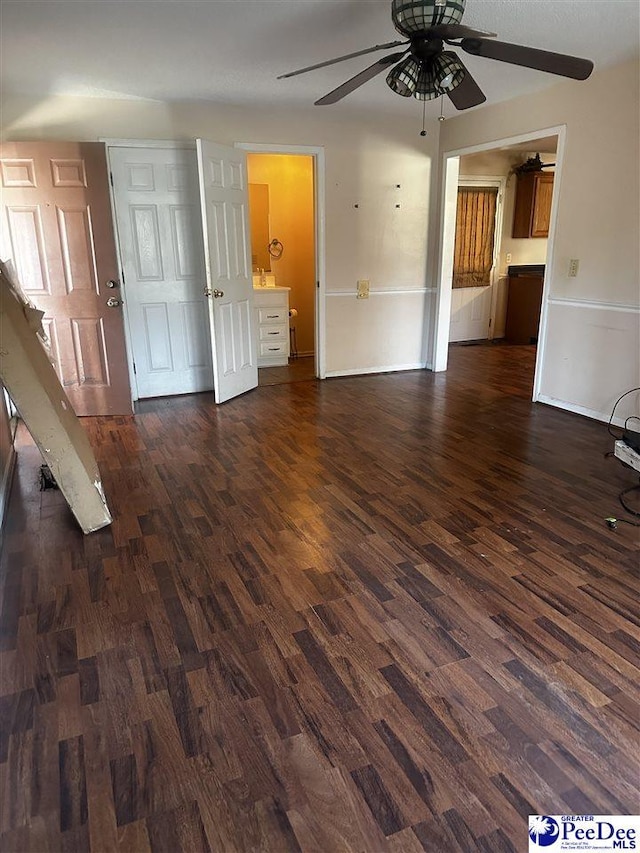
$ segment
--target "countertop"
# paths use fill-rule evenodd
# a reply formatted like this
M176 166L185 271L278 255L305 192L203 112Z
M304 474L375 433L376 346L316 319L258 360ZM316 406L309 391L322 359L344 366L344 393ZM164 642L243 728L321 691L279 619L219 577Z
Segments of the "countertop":
M545 269L545 264L525 264L523 265L509 265L507 272L508 276L539 276L544 277Z

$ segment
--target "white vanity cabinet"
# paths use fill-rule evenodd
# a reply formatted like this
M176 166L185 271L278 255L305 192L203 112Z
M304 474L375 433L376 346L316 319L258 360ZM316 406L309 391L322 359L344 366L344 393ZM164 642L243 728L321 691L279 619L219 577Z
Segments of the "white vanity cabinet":
M254 299L255 323L257 338L257 367L283 366L288 364L290 342L289 337L289 296L290 288L277 286L264 288L260 287L254 287Z

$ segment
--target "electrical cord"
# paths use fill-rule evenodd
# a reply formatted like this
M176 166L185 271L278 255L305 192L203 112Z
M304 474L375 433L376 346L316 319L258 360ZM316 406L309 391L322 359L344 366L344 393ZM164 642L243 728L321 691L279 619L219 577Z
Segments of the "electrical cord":
M640 512L633 509L626 503L625 496L631 492L640 489L640 483L619 492L618 498L621 505L626 512L635 517L640 517ZM621 436L612 431L611 427L616 408L623 398L633 393L640 392L640 386L629 390L621 395L614 404L607 426L608 433L617 440L621 440ZM609 528L615 530L618 523L624 523L636 527L640 527L640 522L633 521L628 519L611 516L605 519L605 521ZM640 417L636 416L630 416L625 419L623 432L627 429L627 425L630 420L636 420L640 421ZM616 455L610 451L604 454L605 458Z
M640 392L640 387L636 387L631 389L624 393L618 398L614 404L609 421L607 426L609 434L615 438L620 440L620 436L616 435L616 433L612 432L611 427L616 408L622 399L631 394L636 392ZM635 416L631 416L625 420L625 429L626 427L626 423L629 419L637 417Z
M619 499L620 503L626 512L636 517L640 517L640 512L637 511L628 506L624 499L627 494L633 491L640 489L640 483L639 483L622 491L619 495Z

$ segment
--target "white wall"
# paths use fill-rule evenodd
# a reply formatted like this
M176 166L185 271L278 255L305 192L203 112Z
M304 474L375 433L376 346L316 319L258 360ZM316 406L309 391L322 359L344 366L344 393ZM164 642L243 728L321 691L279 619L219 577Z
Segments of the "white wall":
M324 146L326 159L326 322L327 328L326 365L327 375L425 364L425 343L431 323L432 295L426 288L433 264L433 246L437 228L431 196L433 167L437 160L439 122L430 122L427 137L419 137L419 108L408 102L406 121L387 121L375 115L355 116L345 109L317 108L292 113L271 108L260 111L202 103L169 105L157 102L48 97L38 101L5 98L3 105L3 134L6 139L74 139L88 141L102 137L182 139L200 136L226 144L241 142ZM356 301L356 281L370 278L372 295L369 301ZM381 348L381 330L388 330L391 316L394 324L393 333L402 346Z
M639 243L640 223L639 67L637 61L596 72L585 82L564 81L544 92L481 109L445 122L441 132L441 152L452 151L566 124L565 156L558 189L557 226L553 261L546 269L549 290L546 355L541 364L539 399L606 420L618 395L640 384L640 294ZM578 278L567 276L570 258L580 259ZM631 403L620 407L620 415L632 414Z

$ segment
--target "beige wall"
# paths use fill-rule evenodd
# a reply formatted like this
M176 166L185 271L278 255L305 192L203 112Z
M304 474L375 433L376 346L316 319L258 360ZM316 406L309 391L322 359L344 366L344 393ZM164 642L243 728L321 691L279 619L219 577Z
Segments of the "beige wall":
M280 259L271 258L270 263L278 285L291 288L289 304L298 311L298 316L293 323L296 329L297 348L299 353L308 355L314 352L314 323L316 283L313 160L310 155L249 154L247 168L249 182L269 186L269 239L278 238L285 248Z
M348 104L292 112L271 107L260 110L203 103L163 104L159 102L56 97L37 99L14 99L4 96L2 133L6 139L68 139L91 140L106 137L153 139L190 139L200 136L228 145L234 142L324 146L326 166L326 369L328 375L425 365L426 340L431 326L432 295L426 287L432 284L437 223L434 218L436 181L431 182L438 151L438 121L427 123L428 137L419 136L420 115L416 105L408 104L407 121L386 121L376 114L356 115ZM378 331L390 316L396 317L403 346L397 360L387 346L383 360ZM371 300L356 300L356 282L363 277L371 280Z
M608 418L614 401L623 391L640 384L639 243L640 216L639 67L636 61L594 73L587 82L562 82L547 91L477 110L444 123L441 135L441 152L448 152L566 124L565 158L559 178L556 236L553 261L547 268L549 294L546 354L541 366L540 399L603 419ZM577 279L568 277L569 259L579 258L580 270Z

